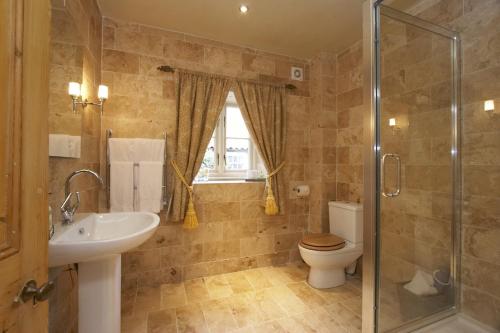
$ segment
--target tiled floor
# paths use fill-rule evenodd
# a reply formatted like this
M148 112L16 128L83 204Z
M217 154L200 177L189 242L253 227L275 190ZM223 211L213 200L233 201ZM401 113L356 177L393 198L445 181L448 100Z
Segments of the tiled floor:
M125 293L122 297L122 333L207 332L215 333L224 332L310 332L341 333L361 331L361 283L359 279L351 279L343 286L325 290L316 290L307 285L307 266L285 266L283 267L267 267L191 280L178 284L166 284L156 288L148 287Z

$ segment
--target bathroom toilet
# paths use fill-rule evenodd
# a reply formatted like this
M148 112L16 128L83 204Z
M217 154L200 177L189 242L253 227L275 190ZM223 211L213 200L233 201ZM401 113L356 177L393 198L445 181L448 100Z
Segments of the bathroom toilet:
M361 204L337 201L328 202L329 208L329 221L330 233L320 234L311 234L305 235L299 244L299 250L302 258L310 267L308 282L313 288L330 288L339 286L345 283L345 271L351 274L355 272L356 260L363 254L363 209Z

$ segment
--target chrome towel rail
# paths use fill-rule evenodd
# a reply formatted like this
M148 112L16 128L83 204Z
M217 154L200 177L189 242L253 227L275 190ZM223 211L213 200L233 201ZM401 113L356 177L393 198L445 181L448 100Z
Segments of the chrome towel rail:
M106 184L107 202L107 206L109 210L110 208L110 165L110 157L109 140L113 134L111 129L106 129ZM167 161L168 157L167 150L167 132L163 132L164 144L164 160L163 164L162 195L162 203L164 207L167 203L167 182L166 184L167 176L167 171L168 165Z

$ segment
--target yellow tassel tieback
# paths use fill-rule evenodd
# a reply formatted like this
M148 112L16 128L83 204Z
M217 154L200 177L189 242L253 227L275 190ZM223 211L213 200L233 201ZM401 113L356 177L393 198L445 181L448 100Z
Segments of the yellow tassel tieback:
M282 162L278 167L267 176L266 184L267 186L267 193L265 205L265 214L268 215L277 215L279 211L279 208L276 202L273 191L272 186L272 177L276 174L282 169L286 162Z
M179 168L174 160L172 160L171 163L178 177L181 181L186 187L188 191L189 195L189 199L187 209L184 218L183 228L188 229L196 229L198 226L198 220L195 209L193 201L193 187L188 184L185 178L182 174Z
M265 214L268 215L274 215L278 214L279 210L278 206L277 206L273 191L272 190L271 182L269 182L268 185L267 195L266 199L265 208Z
M198 220L194 206L192 194L192 186L188 187L189 193L189 198L188 205L184 220L183 228L188 229L196 229L198 226Z

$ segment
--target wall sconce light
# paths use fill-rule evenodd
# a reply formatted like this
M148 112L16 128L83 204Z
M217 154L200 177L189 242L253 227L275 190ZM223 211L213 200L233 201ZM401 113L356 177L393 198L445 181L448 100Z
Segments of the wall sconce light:
M489 112L493 112L495 109L495 105L494 100L486 100L484 103L484 111Z
M109 91L107 86L103 85L99 85L98 90L98 102L88 102L87 98L83 101L81 91L81 84L76 82L69 82L68 89L68 93L72 99L72 107L73 113L76 113L76 106L80 104L84 109L88 105L92 105L100 107L102 115L104 103L108 98L108 93Z
M399 126L398 128L397 125L396 118L390 118L389 121L389 126L392 130L394 136L395 135L397 130L399 130Z

